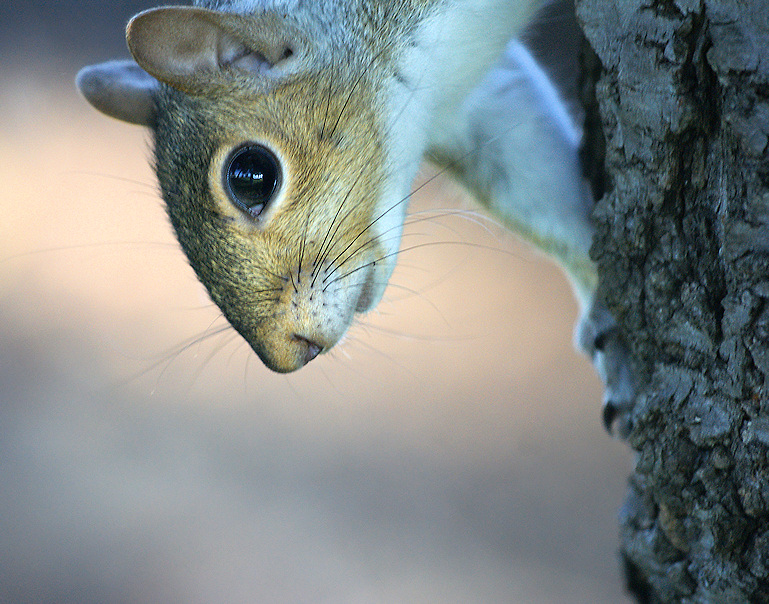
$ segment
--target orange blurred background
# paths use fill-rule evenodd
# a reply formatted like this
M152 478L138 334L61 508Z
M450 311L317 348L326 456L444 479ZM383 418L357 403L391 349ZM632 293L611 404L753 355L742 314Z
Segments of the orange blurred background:
M122 22L147 3L123 2L106 11L96 3L61 2L14 13L12 1L0 10L3 61L0 77L0 463L0 601L162 602L622 602L616 522L630 460L626 447L605 435L600 420L601 387L589 364L570 344L576 308L561 272L483 217L443 178L432 180L413 197L413 217L433 216L408 226L403 244L436 243L404 253L381 306L356 325L343 345L290 377L269 373L234 332L227 329L175 245L148 163L150 141L145 131L100 116L78 97L71 81L85 54L100 61L119 51Z

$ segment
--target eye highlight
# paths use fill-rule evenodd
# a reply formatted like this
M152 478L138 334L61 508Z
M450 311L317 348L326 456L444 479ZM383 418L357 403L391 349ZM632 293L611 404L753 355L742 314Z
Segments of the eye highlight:
M260 144L248 144L234 150L225 164L224 179L225 188L231 201L238 207L254 218L258 217L262 213L278 191L281 180L281 169L279 161L270 150Z

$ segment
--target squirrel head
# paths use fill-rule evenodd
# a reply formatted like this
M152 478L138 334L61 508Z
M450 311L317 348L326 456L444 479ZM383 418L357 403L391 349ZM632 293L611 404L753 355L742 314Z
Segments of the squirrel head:
M127 43L135 61L111 62L86 68L78 74L78 87L96 108L116 118L150 127L154 131L156 171L173 228L189 262L221 311L270 369L281 372L294 371L338 343L356 316L376 306L393 269L400 240L408 190L414 174L405 170L389 135L389 88L396 77L390 63L398 48L378 45L355 34L333 38L333 29L321 21L267 11L246 15L189 7L168 7L141 12L128 23Z

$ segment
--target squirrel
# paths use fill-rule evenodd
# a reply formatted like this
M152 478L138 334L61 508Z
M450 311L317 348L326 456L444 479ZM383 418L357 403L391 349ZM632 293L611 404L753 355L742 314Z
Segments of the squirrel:
M580 134L551 81L517 37L537 13L541 0L196 0L192 6L159 7L139 13L129 21L125 35L133 60L108 62L83 68L76 77L79 90L94 107L112 117L150 128L154 136L154 165L172 226L189 262L219 308L269 369L283 373L297 370L338 343L358 313L370 311L379 301L395 266L412 183L425 156L442 168L503 223L555 258L564 267L582 309L576 341L592 358L608 387L604 418L608 425L632 400L632 381L623 344L614 343L611 357L605 356L607 335L615 333L612 316L595 299L597 276L590 257L592 197L578 165Z

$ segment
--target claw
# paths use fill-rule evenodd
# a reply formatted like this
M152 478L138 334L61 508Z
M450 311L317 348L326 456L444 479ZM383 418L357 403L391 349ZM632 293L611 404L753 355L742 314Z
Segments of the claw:
M605 401L602 411L602 421L608 433L625 439L629 434L632 426L632 413L636 395L635 380L631 363L630 353L612 315L599 300L594 300L592 304L580 319L576 331L576 343L591 359L596 370L605 385Z
M604 404L602 411L602 418L605 430L611 435L613 434L613 426L614 422L617 417L617 413L618 411L614 404L610 401L609 401Z
M609 331L605 331L600 333L594 338L593 343L593 347L594 351L601 352L605 349L607 337L608 338Z
M602 410L602 417L604 428L609 435L624 439L628 437L631 431L633 423L631 417L632 408L632 403L628 404L616 403L611 400L609 400L604 403Z

